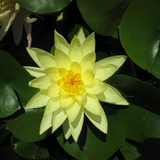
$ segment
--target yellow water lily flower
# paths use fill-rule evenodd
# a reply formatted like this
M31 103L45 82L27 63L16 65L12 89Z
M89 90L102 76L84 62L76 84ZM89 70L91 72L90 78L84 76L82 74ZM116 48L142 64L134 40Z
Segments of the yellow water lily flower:
M23 8L17 3L13 0L0 0L0 27L1 25L0 34L0 41L1 41L8 31L11 25L12 25L13 35L14 40L17 46L19 44L22 37L23 29L23 24L24 26L26 31L28 43L28 48L29 46L30 48L32 39L31 34L31 23L35 21L36 19L34 18L30 19L29 16L32 13Z
M123 105L128 105L128 103L116 89L108 84L102 82L111 76L112 76L125 61L127 57L124 55L111 57L103 59L95 63L96 56L95 51L95 43L94 32L86 38L84 33L81 28L78 33L73 37L70 46L63 36L55 31L55 56L43 50L36 48L26 48L29 54L39 67L24 67L32 76L36 77L35 79L29 82L29 86L41 89L28 103L26 106L26 109L37 108L45 106L44 114L41 122L40 129L40 135L52 126L52 133L62 125L63 130L65 138L68 139L72 135L73 139L77 141L82 129L85 114L91 122L101 131L106 134L107 133L108 125L107 119L103 109L99 101L107 102L112 104Z

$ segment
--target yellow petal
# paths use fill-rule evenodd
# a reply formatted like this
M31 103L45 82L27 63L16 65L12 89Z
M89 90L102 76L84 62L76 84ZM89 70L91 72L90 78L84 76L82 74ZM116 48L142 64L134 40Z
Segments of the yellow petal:
M59 49L60 50L66 54L68 54L69 46L69 45L65 38L57 32L56 33L56 29L54 33L55 33L54 41L55 43L55 48Z
M34 77L38 77L46 75L46 74L43 69L36 67L32 67L26 66L24 67L30 74L31 75Z
M64 95L60 96L60 105L63 109L64 108L68 106L72 103L74 102L75 98L74 96L68 95L66 95L62 96Z
M37 64L39 66L44 69L44 68L57 67L55 60L55 57L49 53L43 50L36 48L28 48L27 46L27 50L30 55L32 58Z
M94 75L92 71L90 70L85 70L85 71L82 75L82 79L85 85L93 85L94 81Z
M77 142L78 140L78 138L81 132L83 126L84 116L84 112L82 107L78 115L74 121L73 122L69 122L70 129L72 134L73 139Z
M86 95L86 91L85 91L81 94L79 94L75 96L75 98L78 102L82 102Z
M100 66L95 68L94 71L95 75L95 79L96 78L100 80L103 81L107 79L113 75L119 68L116 66L112 64L108 65L100 67Z
M58 68L65 68L69 70L70 69L71 61L71 60L65 53L58 49L56 49L55 52L55 57Z
M84 107L85 108L90 112L96 115L100 116L101 114L102 109L101 105L98 100L96 96L91 94L87 94L82 103Z
M79 63L77 62L72 62L71 66L71 70L75 72L76 73L81 73L81 67Z
M52 133L61 126L64 121L66 120L67 116L64 110L65 109L60 108L59 109L55 111L53 115L52 126Z
M83 57L82 62L81 60L80 65L82 69L82 73L86 70L93 70L94 65L95 63L95 59L96 57L94 52L93 52L89 54L87 54L87 55Z
M85 113L89 120L101 131L106 134L107 134L108 126L108 122L105 114L103 109L102 107L102 111L100 116L98 116L89 112L90 111L85 110Z
M61 78L66 77L68 73L68 70L65 68L61 68L59 69L59 73L61 77Z
M59 93L61 96L69 95L69 93L64 90L65 89L61 87Z
M82 46L83 56L84 56L92 52L95 52L95 41L94 32L88 36L84 42Z
M105 91L106 90L106 86L105 83L97 79L94 79L94 85L90 87L91 86L86 86L86 92L90 94L99 94Z
M122 105L129 105L129 103L125 99L120 93L118 90L108 84L106 84L106 91L100 94L96 95L99 100L105 102L113 104Z
M70 57L72 62L80 62L82 59L82 55L81 44L79 40L75 35L71 42L69 50L69 57Z
M29 86L36 88L43 89L47 89L54 81L47 75L43 76L42 76L35 79L29 82Z
M44 90L42 90L36 94L30 99L25 108L26 109L37 108L45 106L48 102L48 100L51 98L46 95L46 91Z
M71 131L69 127L69 123L67 118L62 125L64 135L65 139L68 139L71 135Z
M53 83L46 91L46 95L48 95L50 97L58 97L59 95L60 86L56 83Z
M61 80L61 76L60 76L58 68L54 67L50 68L47 68L45 71L53 80L58 81L60 78Z
M52 120L53 114L51 114L47 116L43 116L40 126L40 135L50 128L52 126L52 122L51 124Z
M68 118L70 122L73 122L77 116L81 108L81 103L80 103L76 101L73 102L75 103L73 103L69 106L66 108L66 111Z
M99 67L100 65L100 67L112 64L113 65L117 66L119 68L125 61L127 57L128 56L122 55L117 55L119 56L114 56L103 59L95 63L95 68Z
M77 34L77 38L78 38L81 44L82 45L86 38L82 28L80 28Z
M44 112L44 116L48 116L49 115L55 111L60 108L59 99L61 98L57 97L51 97L48 102L45 108Z

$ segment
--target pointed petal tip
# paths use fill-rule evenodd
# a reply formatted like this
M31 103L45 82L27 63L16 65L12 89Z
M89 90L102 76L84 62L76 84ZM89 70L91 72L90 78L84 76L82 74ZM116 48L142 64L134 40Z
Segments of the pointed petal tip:
M127 105L125 106L129 105L129 102L126 100L119 102L115 102L115 104L120 105Z

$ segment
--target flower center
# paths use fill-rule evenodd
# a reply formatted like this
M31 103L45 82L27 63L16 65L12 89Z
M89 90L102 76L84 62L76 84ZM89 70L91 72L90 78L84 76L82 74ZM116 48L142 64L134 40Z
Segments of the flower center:
M72 70L69 70L67 76L61 79L59 84L69 95L73 95L80 94L83 92L84 88L84 84L81 77L81 74L73 72Z

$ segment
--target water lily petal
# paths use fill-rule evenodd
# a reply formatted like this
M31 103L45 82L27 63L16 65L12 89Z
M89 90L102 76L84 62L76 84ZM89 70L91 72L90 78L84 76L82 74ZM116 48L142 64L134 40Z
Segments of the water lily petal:
M68 70L64 68L60 68L59 71L59 75L60 73L61 78L66 77L68 73Z
M84 111L82 107L81 109L75 120L73 122L69 122L69 124L71 131L73 139L77 142L78 140L78 138L81 132L83 124L84 118Z
M47 75L43 76L42 76L32 80L32 81L29 82L29 86L36 88L43 89L47 89L54 81Z
M63 131L65 138L66 139L68 139L71 135L71 131L69 125L68 119L66 119L62 125Z
M95 77L96 78L102 81L103 81L109 78L110 77L119 69L116 65L110 64L111 65L101 66L97 67L94 69Z
M71 60L65 53L58 49L56 49L55 52L55 57L58 68L63 68L70 69L71 61Z
M119 56L114 56L103 59L95 63L95 68L99 67L100 65L100 67L112 64L118 67L118 68L124 63L127 58L127 56L125 55L117 55Z
M32 75L34 77L38 77L46 75L46 74L42 68L34 67L25 66L24 68L31 74L29 75Z
M9 15L6 16L3 20L2 27L0 29L0 41L1 41L3 37L4 37L12 24L17 14L17 11L16 13L13 9L9 14Z
M90 70L85 70L85 72L83 72L82 77L82 79L85 85L93 85L94 81L94 75L92 71Z
M61 98L57 97L51 97L48 102L45 108L44 112L44 116L48 116L49 115L61 107L60 106L59 99Z
M94 79L94 85L90 87L91 86L86 86L86 92L90 94L99 94L105 91L106 90L106 86L105 83L97 79Z
M90 53L83 57L82 61L80 63L81 69L82 67L82 73L86 70L93 70L94 65L95 63L95 59L96 57L94 52L93 52L91 53Z
M72 62L71 66L71 70L75 72L76 73L81 73L81 67L79 63L77 62Z
M64 108L68 106L74 102L75 98L74 96L68 95L64 95L60 96L60 105L63 109Z
M66 112L69 120L71 122L73 122L77 116L81 108L81 103L76 101L73 102L75 103L73 103L66 108Z
M68 55L69 47L69 45L65 38L57 32L56 33L56 29L54 33L55 33L54 41L55 43L55 48L59 49L60 50L66 54Z
M66 120L67 116L64 109L60 108L54 112L52 122L52 133L61 126L64 121Z
M125 98L121 95L119 91L110 85L108 84L106 84L106 91L100 94L96 95L99 100L105 102L111 103L112 104L123 105L127 105L129 104Z
M47 116L43 116L40 126L40 135L50 128L52 126L52 122L51 124L52 120L53 114L51 114Z
M53 67L57 67L55 60L55 57L49 53L43 50L36 48L28 48L27 46L27 50L30 55L34 61L35 61L38 66L44 69L47 68Z
M53 80L58 81L60 78L61 80L61 76L60 76L58 68L54 67L50 68L47 68L45 71Z
M81 44L82 45L86 38L82 28L80 28L77 34L77 38L78 38Z
M98 100L96 96L91 94L87 94L82 103L84 107L85 108L90 112L96 115L100 116L101 114L102 109L101 105Z
M34 95L29 101L25 107L25 109L37 108L45 106L48 102L48 100L51 98L46 95L46 91L45 90L41 90L41 91Z
M53 83L46 91L46 95L48 95L50 97L58 97L59 95L60 86L56 83Z
M71 42L69 50L69 57L70 57L72 62L80 62L82 59L82 55L81 44L79 40L75 35Z
M82 46L83 56L84 56L90 53L95 51L95 39L94 32L88 36L84 42Z
M98 116L94 114L93 114L90 112L86 110L85 109L85 113L89 120L101 131L106 134L107 134L108 126L108 122L105 114L103 108L102 109L101 114L102 115Z

